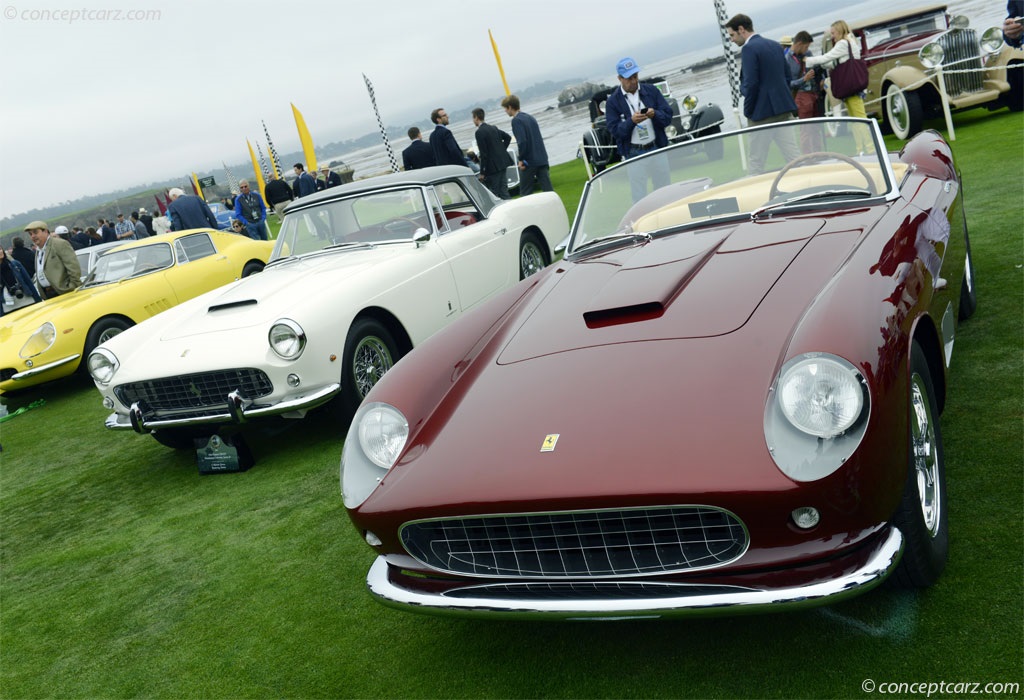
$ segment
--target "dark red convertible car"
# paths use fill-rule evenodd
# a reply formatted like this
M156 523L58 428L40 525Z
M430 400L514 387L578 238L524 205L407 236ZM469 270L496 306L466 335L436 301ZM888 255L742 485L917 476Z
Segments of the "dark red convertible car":
M357 530L378 555L368 574L369 591L383 603L415 612L608 619L780 609L831 603L871 589L887 578L907 587L927 587L941 575L948 553L948 514L940 424L957 322L973 313L976 303L960 180L950 148L936 132L922 132L896 153L886 153L875 121L847 119L839 130L827 120L804 120L716 135L726 157L709 163L698 139L610 167L587 184L564 258L446 329L408 355L375 386L354 416L340 465L344 503ZM751 152L769 146L765 172L750 172ZM817 146L787 160L771 141L792 155L798 143ZM857 154L861 140L874 145L871 153Z

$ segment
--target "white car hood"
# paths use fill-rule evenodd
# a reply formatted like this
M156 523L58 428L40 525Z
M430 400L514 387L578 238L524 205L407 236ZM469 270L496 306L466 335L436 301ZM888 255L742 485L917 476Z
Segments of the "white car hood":
M162 329L160 339L166 341L214 332L245 328L268 323L295 312L296 300L308 300L310 304L327 302L354 288L379 265L404 254L410 249L404 245L387 245L379 248L329 252L292 259L267 267L264 271L204 296L195 303L190 303L185 313L176 314L175 320Z

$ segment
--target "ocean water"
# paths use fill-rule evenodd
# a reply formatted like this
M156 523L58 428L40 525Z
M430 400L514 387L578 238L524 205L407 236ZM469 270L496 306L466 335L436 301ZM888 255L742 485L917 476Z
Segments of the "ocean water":
M664 76L677 100L688 94L696 96L701 104L714 103L723 109L725 131L735 129L739 126L733 107L725 63L720 63L702 71L690 72L685 69L705 59L723 55L722 43L710 31L708 45L642 67L641 76ZM561 108L557 106L558 91L523 103L522 109L538 120L551 163L555 165L576 159L583 133L590 127L589 109L586 101ZM1006 4L997 0L956 0L947 4L951 13L968 15L974 29L983 29L992 26L1001 26L1005 15ZM381 144L372 147L329 155L324 160L342 157L355 171L355 178L363 178L391 171L385 147ZM881 14L928 5L924 0L869 0L850 4L841 19L855 21ZM808 18L800 27L757 27L759 32L774 39L804 29L818 38L838 16L833 13ZM475 128L469 119L449 125L461 148L475 150ZM510 122L500 108L484 105L491 117L488 121L499 128L511 133ZM606 72L587 76L586 80L611 86L618 84L611 68ZM400 163L400 152L408 143L407 139L401 138L391 144Z

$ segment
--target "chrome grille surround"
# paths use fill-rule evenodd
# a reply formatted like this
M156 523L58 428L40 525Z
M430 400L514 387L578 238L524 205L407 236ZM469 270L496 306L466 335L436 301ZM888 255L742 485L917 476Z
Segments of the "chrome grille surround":
M207 409L222 412L225 408L229 391L238 390L246 399L254 400L272 393L273 386L269 378L262 370L251 368L242 368L197 373L123 384L114 388L113 393L123 405L130 406L137 402L148 412L188 412L200 415Z
M974 72L947 72L943 74L947 92L952 98L964 93L979 91L983 89L983 77L979 41L976 31L971 28L946 32L938 40L944 51L943 67L949 71L976 71Z
M440 572L489 578L528 578L551 579L638 576L696 571L727 565L742 556L749 546L749 535L740 519L724 509L699 505L678 505L657 507L511 514L418 520L404 524L399 533L406 551L421 563Z

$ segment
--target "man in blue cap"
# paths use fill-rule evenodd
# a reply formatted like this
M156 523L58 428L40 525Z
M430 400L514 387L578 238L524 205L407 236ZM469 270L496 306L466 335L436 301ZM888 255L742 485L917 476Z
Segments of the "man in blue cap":
M669 144L665 129L672 122L673 112L662 93L655 86L639 83L639 67L632 57L624 57L616 65L620 89L609 94L605 107L606 125L616 144L618 153L624 160L642 155ZM668 164L661 157L648 163L648 174L653 181L655 190L669 184ZM639 178L631 178L634 202L646 195L647 184L645 176L642 183Z

